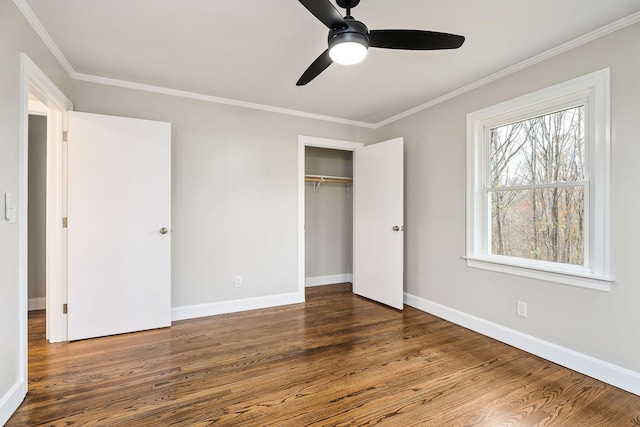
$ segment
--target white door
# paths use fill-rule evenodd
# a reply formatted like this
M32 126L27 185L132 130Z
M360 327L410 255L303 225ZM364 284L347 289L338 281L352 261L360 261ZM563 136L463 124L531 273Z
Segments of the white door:
M70 112L68 118L68 340L74 340L170 326L171 284L171 140L169 123L75 112Z
M403 138L390 140L357 149L354 153L354 237L353 287L354 293L401 310L403 309L403 153Z

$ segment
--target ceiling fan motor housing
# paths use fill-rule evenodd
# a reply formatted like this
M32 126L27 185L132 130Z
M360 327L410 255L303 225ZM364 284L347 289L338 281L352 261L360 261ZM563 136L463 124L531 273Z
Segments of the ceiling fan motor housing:
M339 7L344 8L353 8L357 6L359 4L360 0L336 0L336 4L337 3Z
M330 30L328 38L329 49L330 49L337 44L345 42L357 42L368 48L369 47L368 28L362 22L354 20L353 18L348 16L344 18L348 27L342 28L335 28Z

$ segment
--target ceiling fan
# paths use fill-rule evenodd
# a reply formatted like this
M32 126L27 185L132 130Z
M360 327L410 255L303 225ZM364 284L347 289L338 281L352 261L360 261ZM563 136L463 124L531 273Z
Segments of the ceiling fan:
M458 35L438 32L415 30L370 30L361 22L354 19L351 15L351 9L357 6L361 0L336 0L339 7L347 9L344 19L339 11L327 0L299 0L313 15L329 28L328 43L329 47L310 65L297 82L297 86L306 85L321 73L334 62L346 65L354 64L363 60L369 47L392 49L417 50L457 49L464 43L465 37Z

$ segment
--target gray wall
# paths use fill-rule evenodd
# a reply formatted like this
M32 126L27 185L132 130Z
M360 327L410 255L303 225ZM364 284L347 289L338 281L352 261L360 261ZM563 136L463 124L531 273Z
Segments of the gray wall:
M9 223L4 220L4 192L11 192L17 199L19 188L19 152L20 122L19 118L20 102L20 52L26 52L30 57L62 91L66 92L70 81L63 70L11 1L0 0L0 128L2 135L0 139L0 192L2 208L0 218L0 344L0 400L14 387L19 387L22 374L20 370L20 328L21 320L19 314L20 301L19 296L19 223Z
M318 277L334 275L352 274L353 232L353 201L351 187L347 192L347 185L334 183L322 184L317 192L313 191L313 182L306 182L305 190L305 277ZM305 174L333 176L352 177L353 165L353 153L349 151L328 149L316 147L306 147L305 154Z
M45 219L46 209L46 178L47 116L29 115L28 142L28 184L29 188L28 195L28 298L42 298L46 296L46 233L46 223Z
M640 199L634 186L640 179L638 164L640 157L640 49L640 23L619 31L379 129L376 138L384 139L400 135L405 139L406 229L405 290L411 294L629 369L640 372L640 289L636 243L640 240ZM616 282L611 292L607 293L469 268L461 258L465 252L465 186L466 114L606 67L611 67L612 153L612 269ZM516 299L528 302L529 317L525 319L516 316Z
M178 307L297 292L297 155L299 134L363 142L372 141L373 131L350 126L290 116L77 81L73 85L72 100L79 111L172 122L172 307ZM233 287L236 274L243 277L242 288Z

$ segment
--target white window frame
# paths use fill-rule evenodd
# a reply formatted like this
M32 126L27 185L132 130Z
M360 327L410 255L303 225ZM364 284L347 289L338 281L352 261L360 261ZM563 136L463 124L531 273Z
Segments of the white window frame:
M467 115L467 170L466 263L472 267L609 292L613 280L610 273L610 71L608 68L471 113ZM490 208L487 194L491 172L489 163L491 146L490 129L534 117L548 114L577 105L585 105L585 163L584 230L585 266L580 266L492 254L490 248Z

